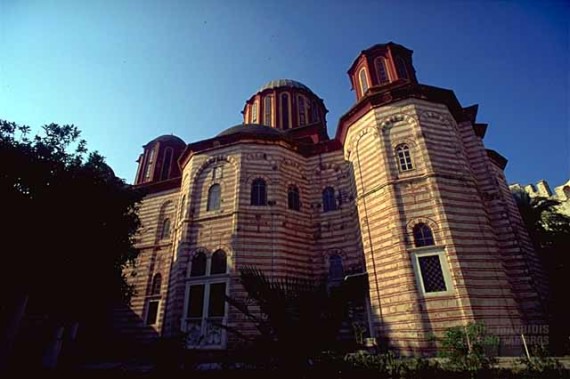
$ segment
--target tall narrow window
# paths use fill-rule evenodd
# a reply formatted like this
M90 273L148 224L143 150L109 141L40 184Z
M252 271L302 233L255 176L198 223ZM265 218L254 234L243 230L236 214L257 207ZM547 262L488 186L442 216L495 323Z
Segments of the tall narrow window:
M163 162L161 172L161 180L165 180L169 177L173 153L173 149L169 147L168 146L165 150Z
M414 226L413 231L415 247L419 247L428 246L434 245L434 240L432 232L430 227L423 223L419 223Z
M182 219L184 217L186 209L186 196L185 194L182 198L181 203L179 217L179 219Z
M162 224L161 236L161 240L164 240L170 238L170 233L171 225L170 218L165 218Z
M252 181L251 196L251 205L263 206L267 204L266 182L263 179L259 178Z
M211 266L210 273L211 275L218 274L225 274L227 270L227 261L226 254L223 250L218 250L212 255L211 262Z
M281 97L281 113L282 127L284 130L289 129L290 125L289 124L289 95L287 94L282 94Z
M322 195L323 201L323 210L324 212L333 211L337 209L337 206L335 196L335 192L333 188L331 187L326 187L323 191Z
M299 126L304 126L306 123L306 116L305 112L306 112L305 102L305 98L302 96L298 96L298 101L297 105L298 109L298 114Z
M300 196L298 187L297 187L293 185L288 188L288 208L294 210L300 210Z
M376 71L379 83L380 84L384 84L389 82L389 78L385 62L385 58L380 57L375 60Z
M208 192L207 211L210 211L219 210L220 208L221 186L219 184L215 184L210 187Z
M148 157L146 165L145 174L145 181L147 181L151 179L153 166L154 162L155 151L154 146L150 151Z
M160 295L161 289L161 275L162 274L158 273L154 275L152 282L151 288L150 295Z
M204 276L206 273L206 268L207 260L206 256L204 252L197 252L194 256L191 263L191 269L190 276L193 277Z
M329 280L339 280L343 278L344 276L344 271L343 267L342 258L339 254L333 254L329 256Z
M396 69L399 79L405 79L405 80L409 79L408 74L404 60L400 57L396 57L395 61Z
M396 152L398 160L398 163L400 171L408 171L413 169L413 166L409 147L405 144L401 144L396 147Z
M264 110L263 108L264 114L264 125L271 126L272 124L271 120L272 102L271 96L266 96L264 99Z
M251 121L254 125L255 124L258 122L258 106L257 101L255 101L252 107L252 114Z
M369 86L366 72L365 68L362 68L359 73L359 76L361 91L362 96L364 96L368 90L369 88Z
M309 123L311 124L319 121L319 113L317 104L316 100L312 100L314 101L311 101L308 113L309 115Z

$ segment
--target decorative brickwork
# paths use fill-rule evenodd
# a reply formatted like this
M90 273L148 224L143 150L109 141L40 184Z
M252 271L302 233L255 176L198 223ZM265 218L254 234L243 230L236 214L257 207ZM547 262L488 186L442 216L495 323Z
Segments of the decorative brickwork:
M162 335L175 335L182 329L189 334L189 346L207 349L231 349L237 342L236 337L216 327L212 317L246 334L256 332L240 313L218 302L223 292L237 298L246 296L238 281L239 267L256 266L272 278L289 276L334 282L362 275L367 278L369 292L354 300L359 313L353 316L380 344L405 354L433 354L436 348L430 336L442 333L446 328L475 321L483 322L506 342L522 325L543 323L542 301L547 294L542 272L502 173L507 160L495 152L489 153L481 142L487 125L475 123L477 107L462 108L452 91L417 84L410 50L395 44L386 44L363 51L348 73L356 86L360 67L370 70L366 93L358 93L359 102L341 118L336 140L327 137L324 104L311 90L297 82L284 80L270 82L247 102L243 120L254 123L233 127L208 140L192 143L172 158L179 163L180 179L162 181L140 172L137 183L149 191L139 211L142 222L138 244L141 253L132 280L138 290L131 307L132 317L123 317L122 329L145 340ZM210 268L217 252L223 252L228 272L211 271L196 279L189 268L197 253ZM290 118L283 117L274 97L288 93ZM520 346L502 343L500 353L518 353ZM252 201L253 182L263 193L263 201ZM162 279L159 294L151 288L158 273ZM148 322L148 311L157 312L156 322ZM416 227L424 227L419 244ZM289 188L296 188L292 207ZM271 120L268 126L259 125L262 119ZM150 143L144 148L147 163ZM340 335L351 336L350 329Z

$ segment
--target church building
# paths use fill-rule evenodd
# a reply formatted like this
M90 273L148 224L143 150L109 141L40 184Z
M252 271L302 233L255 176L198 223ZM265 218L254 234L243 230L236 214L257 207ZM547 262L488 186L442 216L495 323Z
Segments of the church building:
M340 119L335 136L328 136L325 101L299 81L284 79L267 82L245 101L242 124L223 129L209 139L188 143L173 135L163 135L145 144L139 158L135 186L147 192L138 212L142 223L136 246L140 252L134 276L127 275L136 290L129 311L122 315L122 331L143 341L184 332L189 349L230 350L239 342L222 324L240 330L251 330L243 315L225 302L225 295L238 297L246 295L238 280L240 267L255 266L270 278L295 277L334 283L358 277L368 282L354 321L364 328L368 339L404 355L432 355L436 348L432 335L440 335L447 327L483 322L489 331L501 338L500 353L516 352L522 347L512 339L529 325L544 324L545 279L503 174L507 161L500 153L486 148L483 141L489 125L477 120L478 105L462 106L452 90L418 83L410 49L390 41L361 51L347 71L356 99Z

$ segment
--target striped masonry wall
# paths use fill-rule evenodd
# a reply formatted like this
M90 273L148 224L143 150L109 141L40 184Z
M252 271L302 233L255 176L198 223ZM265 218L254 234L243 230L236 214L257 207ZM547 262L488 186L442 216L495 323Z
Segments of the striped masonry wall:
M228 255L229 272L210 279L227 281L230 297L244 299L246 295L238 280L240 267L255 266L272 278L297 277L325 281L328 270L328 257L332 254L341 255L346 273L367 271L369 283L370 321L379 343L405 354L433 354L437 347L432 337L451 327L479 320L506 341L523 324L543 322L540 297L545 297L545 281L500 167L492 162L470 122L456 123L446 106L417 99L409 99L370 110L350 126L343 149L310 156L301 155L288 142L253 138L194 153L183 168L181 188L147 196L140 209L142 224L138 246L141 253L131 281L137 289L130 311L122 314L121 330L149 341L158 335L175 336L184 324L188 285L194 281L188 274L192 258L200 250L209 256L219 249ZM424 295L414 265L414 257L422 254L440 254L447 277L447 292ZM431 226L436 246L414 247L412 229L419 222ZM247 336L255 333L253 326L236 309L228 308L227 323ZM258 177L266 182L268 204L264 206L251 205L251 184ZM401 143L409 146L414 169L400 172L395 150ZM221 209L207 211L208 192L213 183L221 186ZM324 213L322 192L328 186L334 188L338 209ZM157 324L145 324L148 301L155 299L161 302ZM301 210L288 209L288 188L292 185L300 189ZM163 279L160 297L150 296L151 279L160 272ZM170 238L160 239L163 220L168 217L172 220ZM241 338L228 332L228 348L238 346ZM516 353L518 346L503 344L501 353Z

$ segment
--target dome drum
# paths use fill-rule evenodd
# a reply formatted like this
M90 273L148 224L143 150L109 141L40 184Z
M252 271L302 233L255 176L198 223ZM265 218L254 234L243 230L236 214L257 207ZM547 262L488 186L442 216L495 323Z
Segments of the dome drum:
M246 103L243 111L244 123L267 125L280 130L288 130L318 123L322 123L326 128L326 113L328 112L322 100L316 95L306 86L299 82L287 79L282 79L269 82L260 88Z
M358 101L365 96L369 90L393 85L397 83L417 83L417 80L412 62L412 57L413 51L394 43L390 42L386 44L377 44L361 52L348 70L348 74L352 85L352 89L356 90L356 97Z

